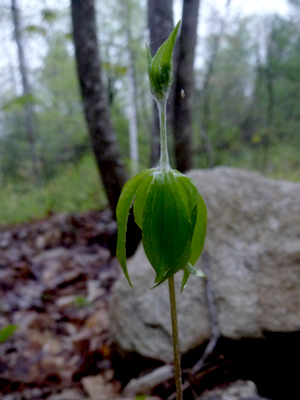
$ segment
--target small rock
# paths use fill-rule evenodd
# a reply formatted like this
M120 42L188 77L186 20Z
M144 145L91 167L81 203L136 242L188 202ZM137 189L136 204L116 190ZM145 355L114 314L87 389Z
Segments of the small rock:
M247 381L239 380L228 385L230 386L220 388L216 388L212 390L204 392L197 400L268 400L258 395L256 385L251 381Z
M84 389L88 395L92 400L106 400L111 398L115 398L117 393L116 390L115 386L111 383L106 382L105 377L101 374L97 375L83 378L81 381Z
M76 389L66 389L61 392L62 393L52 395L46 399L51 400L81 400L85 398L85 397L83 394L83 393Z

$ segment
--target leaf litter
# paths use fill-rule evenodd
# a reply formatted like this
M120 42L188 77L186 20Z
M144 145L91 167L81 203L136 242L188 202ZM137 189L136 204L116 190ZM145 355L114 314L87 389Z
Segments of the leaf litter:
M98 212L94 211L76 215L64 214L52 215L42 220L10 228L0 228L0 330L10 324L18 327L9 338L0 344L0 391L4 400L39 399L47 398L52 400L73 399L96 399L115 398L120 395L121 383L115 380L111 362L111 346L109 336L108 300L111 288L119 273L119 266L113 257L115 250L116 225L109 210Z

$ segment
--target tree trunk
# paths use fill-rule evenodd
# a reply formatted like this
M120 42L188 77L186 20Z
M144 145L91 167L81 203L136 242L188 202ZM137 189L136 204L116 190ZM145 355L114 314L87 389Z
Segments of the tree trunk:
M138 130L137 113L136 90L136 84L134 62L134 56L132 48L132 41L130 28L131 24L130 11L130 5L129 0L127 0L122 4L123 6L124 16L122 16L124 22L123 29L125 34L126 42L127 64L128 86L129 112L129 146L130 150L131 172L134 176L138 171L139 156L138 151Z
M112 125L109 112L107 96L104 87L101 75L101 67L96 30L96 20L94 0L71 0L73 30L75 50L79 80L85 115L94 153L111 209L115 211L120 193L123 186L127 180L125 169L118 150L116 138Z
M195 50L197 38L198 17L200 0L184 0L183 9L181 31L178 42L177 71L174 82L175 89L174 104L174 118L173 122L174 130L174 140L176 163L177 169L183 172L192 168L192 117L193 103L194 81L194 68ZM183 89L185 96L181 95Z
M174 27L173 18L173 4L172 0L148 0L148 24L150 35L150 50L153 56L154 55L163 42L168 38ZM160 154L159 125L159 118L156 104L153 101L153 120L151 140L151 167L158 163ZM170 112L170 105L173 103L168 104L167 119Z
M14 29L14 33L17 46L19 64L19 68L21 77L23 93L25 100L25 118L26 134L28 138L30 149L32 168L32 175L34 180L37 185L39 181L38 160L36 150L33 112L32 105L31 101L32 93L28 79L27 74L27 70L22 38L20 24L20 19L19 12L17 4L17 0L12 0L11 6Z
M118 148L115 133L113 129L109 111L108 100L103 83L101 75L101 67L96 30L96 20L94 0L71 0L71 4L73 31L77 68L86 121L91 139L93 149L98 167L110 206L115 216L116 206L123 186L128 178ZM128 219L126 248L127 252L127 256L131 256L136 249L141 239L141 232L135 223L132 212Z

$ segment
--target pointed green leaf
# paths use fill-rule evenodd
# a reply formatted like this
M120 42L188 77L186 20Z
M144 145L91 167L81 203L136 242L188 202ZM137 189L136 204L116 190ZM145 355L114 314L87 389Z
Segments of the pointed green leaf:
M132 286L130 280L127 269L126 258L126 236L128 215L136 192L141 182L150 172L150 170L144 170L137 175L130 179L124 186L118 202L116 212L118 228L117 246L116 253L118 259L126 277L130 285Z
M203 199L200 194L198 194L197 213L197 219L196 224L194 230L191 248L191 257L189 261L193 266L198 259L203 250L206 233L207 219L207 211L205 203Z
M197 204L197 217L193 234L193 238L191 248L191 258L189 261L193 266L198 259L203 249L206 234L207 216L207 212L205 203L203 199L199 193L197 188L193 181L189 178L182 174L177 176L177 180L178 184L181 188L182 193L185 193L187 200L189 209Z
M183 269L184 273L182 281L181 292L182 292L185 287L187 283L188 277L189 279L190 274L193 274L201 278L207 278L207 277L203 272L203 271L199 269L195 269L191 263L187 263L185 267Z
M187 264L184 269L185 270L191 274L193 274L201 278L207 278L207 277L204 272L200 269L195 269L191 263L187 263Z
M155 281L157 284L153 287L151 289L155 288L164 282L180 270L184 268L183 267L187 262L187 260L189 260L191 252L190 247L191 242L189 241L187 244L185 249L181 256L165 274L160 280L156 279Z
M189 221L188 241L186 243L186 247L184 252L178 260L177 259L174 265L172 265L172 266L158 283L158 285L162 283L181 269L184 269L187 263L191 258L191 248L193 236L194 229L196 224L197 216L197 208L196 204L194 208L192 211ZM189 275L186 277L186 281L188 279Z
M134 216L135 222L136 222L140 229L142 229L143 215L145 205L149 188L150 184L153 179L153 174L150 174L150 175L143 179L137 190L135 197L134 206L133 204Z
M181 194L183 197L187 205L188 211L191 214L193 211L195 206L197 205L199 192L192 180L183 174L179 172L177 172L175 176L176 177L176 181Z
M182 280L181 288L181 292L183 291L186 286L188 279L190 275L190 272L185 268L184 267L183 272L184 272Z

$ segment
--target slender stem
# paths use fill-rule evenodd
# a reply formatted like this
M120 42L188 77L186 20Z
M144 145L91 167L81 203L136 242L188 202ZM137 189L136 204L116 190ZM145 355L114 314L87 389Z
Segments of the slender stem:
M172 330L173 342L174 360L175 378L176 388L177 400L183 400L182 389L181 371L180 360L178 332L177 314L176 305L175 285L174 280L174 275L168 279L169 285L169 293L171 312Z
M160 151L161 149L160 158L160 166L162 170L167 170L170 168L168 152L167 143L167 136L166 115L166 108L167 98L161 101L162 102L157 101L158 110L159 114L160 128Z

